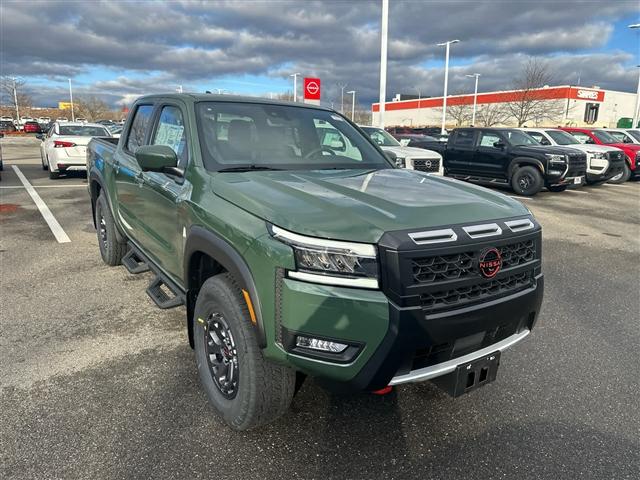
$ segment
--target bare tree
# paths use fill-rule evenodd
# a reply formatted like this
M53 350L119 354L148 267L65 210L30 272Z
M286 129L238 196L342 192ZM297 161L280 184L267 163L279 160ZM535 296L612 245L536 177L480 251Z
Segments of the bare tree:
M4 105L10 105L12 108L12 112L15 113L16 109L30 108L33 103L31 96L25 92L26 81L24 79L9 77L11 76L0 76L0 87L1 103Z
M96 121L105 118L111 114L111 110L107 103L97 97L96 96L74 99L74 112L76 117L85 118L90 121Z
M490 127L507 123L511 116L510 112L503 103L491 103L487 104L483 104L478 106L476 113L476 122L481 126L486 127Z
M543 87L552 83L552 78L547 64L536 58L531 58L524 66L520 75L513 80L513 91L508 96L508 102L504 105L519 128L529 121L534 121L537 125L544 120L555 120L562 112L562 105L546 97Z
M293 92L289 90L285 92L281 93L277 93L274 97L274 99L278 100L289 101L293 101Z
M454 119L456 128L462 126L471 122L473 111L473 105L464 103L458 103L458 101L455 97L459 95L464 95L464 93L459 92L447 97L447 111L446 109L447 119ZM433 109L439 111L441 116L442 108Z

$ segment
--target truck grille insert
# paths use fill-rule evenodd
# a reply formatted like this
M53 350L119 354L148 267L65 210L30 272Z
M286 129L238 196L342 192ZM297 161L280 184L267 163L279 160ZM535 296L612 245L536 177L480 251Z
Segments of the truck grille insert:
M568 170L566 176L569 177L573 177L586 175L586 166L587 168L586 154L583 153L579 154L568 154Z
M474 285L449 289L422 294L420 297L420 302L423 309L435 312L450 310L456 308L461 308L483 302L497 299L529 288L535 285L535 279L532 271L529 271L497 279L487 281Z
M411 259L414 284L427 284L450 280L463 279L473 277L481 278L478 266L478 259L481 249L453 254L426 257ZM536 248L534 239L504 245L498 248L502 258L502 269L518 266L535 260Z
M439 172L440 162L438 159L413 159L413 166L415 170L426 172Z

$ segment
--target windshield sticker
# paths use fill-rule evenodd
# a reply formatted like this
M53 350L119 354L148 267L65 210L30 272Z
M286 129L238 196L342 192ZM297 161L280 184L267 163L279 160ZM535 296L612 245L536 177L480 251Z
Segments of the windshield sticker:
M341 117L337 115L332 114L331 117L333 119L339 121L343 121L345 120Z

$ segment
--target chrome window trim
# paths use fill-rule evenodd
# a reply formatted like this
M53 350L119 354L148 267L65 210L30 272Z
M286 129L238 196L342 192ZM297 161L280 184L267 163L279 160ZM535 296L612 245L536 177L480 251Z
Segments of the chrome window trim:
M424 381L454 372L457 366L470 362L497 351L502 352L522 340L529 335L530 330L526 329L521 332L514 334L499 342L466 355L424 368L412 371L406 374L393 377L389 384L391 386L405 383L418 382Z

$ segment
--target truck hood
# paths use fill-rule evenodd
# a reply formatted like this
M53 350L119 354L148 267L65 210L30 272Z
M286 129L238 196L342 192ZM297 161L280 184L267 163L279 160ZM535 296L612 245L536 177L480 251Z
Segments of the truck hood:
M409 147L397 146L399 147L385 146L381 146L382 150L386 152L391 152L395 153L398 158L431 159L441 159L441 155L439 153L421 148Z
M621 150L616 147L607 145L585 144L572 144L566 146L572 148L585 152L601 152L605 153L607 152Z
M528 210L519 202L504 195L476 186L447 178L431 176L417 171L401 169L384 169L380 170L266 171L216 174L212 179L212 186L215 193L228 201L268 222L294 232L317 237L360 242L376 243L385 231L429 228L452 224L492 220L528 214Z

